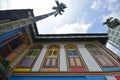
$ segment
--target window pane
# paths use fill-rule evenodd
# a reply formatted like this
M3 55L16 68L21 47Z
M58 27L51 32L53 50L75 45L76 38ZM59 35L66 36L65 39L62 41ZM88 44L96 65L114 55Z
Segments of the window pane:
M53 56L57 56L57 51L56 50L53 52Z
M52 55L52 51L51 49L48 53L48 56L51 56Z

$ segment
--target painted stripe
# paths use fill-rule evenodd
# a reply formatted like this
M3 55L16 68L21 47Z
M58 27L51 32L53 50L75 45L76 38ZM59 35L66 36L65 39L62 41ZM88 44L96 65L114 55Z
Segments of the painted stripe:
M118 80L113 76L106 76L106 79L109 80Z
M42 63L42 61L45 55L45 53L47 50L47 48L43 48L40 54L39 55L38 60L37 58L36 62L33 67L31 71L39 71L40 67Z
M60 71L67 71L67 66L66 59L65 50L63 46L60 48Z
M14 35L8 38L7 39L0 42L0 46L1 46L7 43L8 42L9 42L18 37L20 36L17 34L15 35Z
M69 70L75 72L73 71L80 72L85 72L86 70L86 68L69 68Z
M11 61L14 59L16 59L14 58L18 55L14 52L12 53L8 56L7 55L6 60Z
M102 71L102 69L100 67L91 55L87 50L86 48L79 48L79 50L87 66L90 72L91 71Z
M19 34L15 34L11 36L10 36L5 39L1 40L0 43L1 44L8 41L13 38L17 36Z
M17 30L14 30L7 33L0 36L0 40L2 40L6 38L19 32L18 28Z
M85 80L106 80L106 77L104 76L85 76Z
M30 70L30 68L15 68L14 71L17 72L29 72Z
M120 80L120 74L119 76L115 76L116 79L119 80Z
M111 67L113 68L103 68L104 71L120 71L120 68L116 67Z

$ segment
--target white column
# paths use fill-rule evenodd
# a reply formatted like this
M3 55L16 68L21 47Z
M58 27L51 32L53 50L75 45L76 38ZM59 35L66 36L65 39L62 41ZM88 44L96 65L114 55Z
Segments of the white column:
M90 72L91 71L102 71L102 69L100 67L91 55L84 46L85 45L78 46L80 45L77 45L81 55L82 55L83 58Z
M60 45L61 49L60 47L60 71L66 72L67 70L67 66L66 59L65 50L63 45Z
M37 59L35 64L32 69L32 71L39 71L40 67L42 63L42 61L44 57L47 50L47 46L44 46L44 47L39 55L38 59Z

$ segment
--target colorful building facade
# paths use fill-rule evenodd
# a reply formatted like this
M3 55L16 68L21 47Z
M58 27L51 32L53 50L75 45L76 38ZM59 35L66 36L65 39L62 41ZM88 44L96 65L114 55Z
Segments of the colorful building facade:
M42 34L38 34L36 26L33 23L28 29L22 28L13 30L5 34L0 35L0 61L1 59L0 68L1 72L0 79L17 80L26 80L24 79L37 80L42 79L46 80L51 79L55 79L59 80L62 79L67 80L65 79L88 80L97 80L95 79L104 80L119 80L120 78L120 62L119 57L107 48L105 47L108 40L108 36L106 33L92 34ZM28 17L32 16L32 11L27 11ZM28 31L32 34L28 36L27 30Z

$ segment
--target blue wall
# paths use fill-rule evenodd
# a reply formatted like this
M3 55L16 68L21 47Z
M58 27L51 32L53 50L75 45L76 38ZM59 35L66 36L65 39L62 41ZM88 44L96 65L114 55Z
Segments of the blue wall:
M106 80L105 76L12 76L7 80Z

